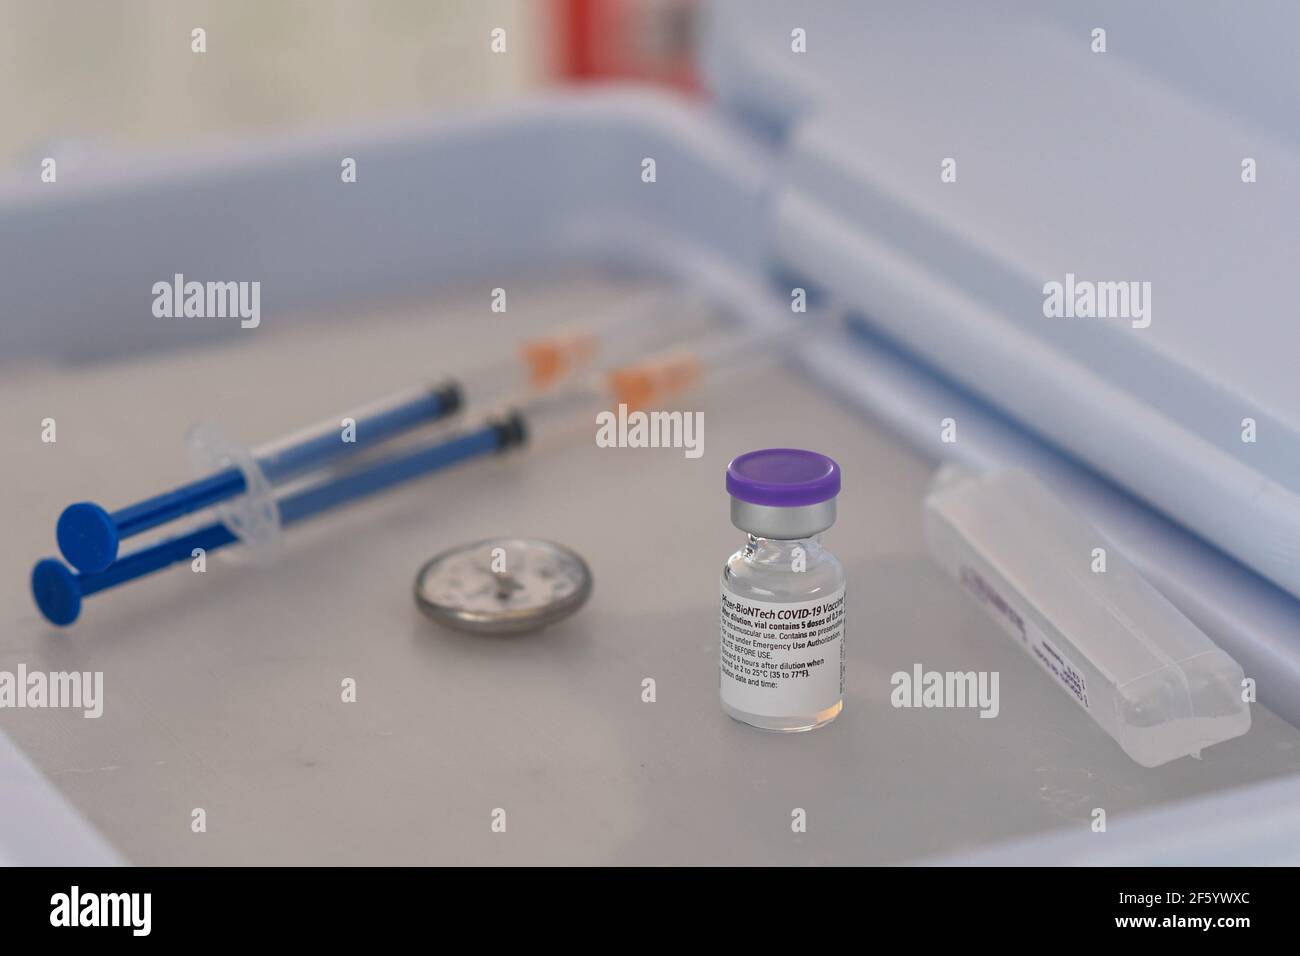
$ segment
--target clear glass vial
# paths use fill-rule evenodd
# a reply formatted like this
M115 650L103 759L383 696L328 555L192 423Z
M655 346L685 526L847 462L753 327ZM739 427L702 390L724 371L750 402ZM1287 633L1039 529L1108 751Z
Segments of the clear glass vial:
M820 544L820 534L833 525L841 482L839 466L827 456L799 449L765 449L736 457L727 468L726 488L731 498L731 523L748 534L747 544L728 559L721 578L720 693L722 708L730 717L762 729L787 732L808 731L832 721L842 710L844 685L844 572L841 563Z

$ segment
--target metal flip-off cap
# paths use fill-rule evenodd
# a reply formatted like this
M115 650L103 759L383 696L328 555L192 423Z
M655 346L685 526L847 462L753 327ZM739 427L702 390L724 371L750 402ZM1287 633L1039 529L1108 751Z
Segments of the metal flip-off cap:
M822 532L832 526L836 518L836 498L841 488L841 476L838 464L827 456L806 450L778 448L760 450L737 456L727 467L726 487L731 499L731 520L736 527L758 537L781 539L803 538Z

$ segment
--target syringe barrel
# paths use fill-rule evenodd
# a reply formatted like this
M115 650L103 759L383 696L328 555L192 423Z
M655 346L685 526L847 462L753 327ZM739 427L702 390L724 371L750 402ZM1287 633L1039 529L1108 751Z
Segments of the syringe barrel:
M382 443L428 422L444 418L458 410L463 403L463 389L458 383L448 381L407 389L310 427L257 447L253 454L268 480L273 484L345 456Z
M594 431L597 413L608 405L608 399L604 390L592 384L581 384L562 387L524 399L514 407L526 433L524 442L528 448L547 447L572 438L584 428L589 427Z
M1136 568L1096 530L1065 507L1037 478L1024 471L1006 470L975 474L943 469L934 482L924 504L924 535L931 557L971 595L1029 656L1141 766L1156 766L1248 731L1252 719L1243 698L1243 669L1142 577Z
M287 495L280 500L279 508L283 523L292 525L344 504L367 497L461 461L502 450L507 446L502 437L500 424L488 423L424 446L417 447L330 478Z

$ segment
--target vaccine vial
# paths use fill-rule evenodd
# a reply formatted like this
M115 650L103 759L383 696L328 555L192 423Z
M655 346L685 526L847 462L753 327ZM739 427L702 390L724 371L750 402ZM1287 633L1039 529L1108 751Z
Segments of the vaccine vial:
M744 547L728 559L721 578L720 691L722 709L736 720L770 731L795 732L815 729L833 720L842 710L844 686L844 622L845 574L839 560L821 546L820 535L834 524L841 479L839 466L827 456L799 449L766 449L743 454L729 463L726 479L733 525L749 535Z

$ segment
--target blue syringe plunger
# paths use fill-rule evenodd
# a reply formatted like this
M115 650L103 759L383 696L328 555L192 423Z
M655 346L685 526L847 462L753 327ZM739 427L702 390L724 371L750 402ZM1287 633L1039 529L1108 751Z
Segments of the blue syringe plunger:
M78 618L81 605L81 590L73 572L57 559L47 558L37 562L32 572L31 585L34 598L39 610L50 622L60 626L67 626Z
M64 510L57 521L56 536L60 551L74 567L82 570L97 571L108 567L117 556L120 539L117 524L105 509L92 502L80 502L71 505Z

